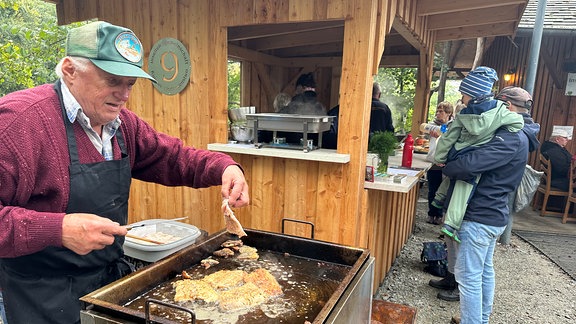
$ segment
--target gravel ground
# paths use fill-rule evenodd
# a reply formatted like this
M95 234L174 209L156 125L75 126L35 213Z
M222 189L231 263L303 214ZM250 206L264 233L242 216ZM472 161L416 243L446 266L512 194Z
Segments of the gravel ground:
M494 257L494 263L496 274L496 289L491 323L555 323L576 323L576 281L571 278L544 255L517 236L513 235L509 246L497 245ZM425 198L418 201L415 230L376 293L374 298L410 306L417 309L416 324L449 323L452 316L459 314L459 302L448 302L435 298L438 290L428 285L429 279L440 279L422 271L425 265L419 261L423 242L438 241L440 226L426 223L427 205ZM421 190L421 197L426 197L426 187Z

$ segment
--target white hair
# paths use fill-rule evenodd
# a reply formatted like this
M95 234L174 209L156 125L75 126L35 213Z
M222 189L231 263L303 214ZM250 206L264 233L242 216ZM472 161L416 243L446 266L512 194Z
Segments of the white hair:
M91 62L89 59L82 57L67 56L63 58L62 58L59 62L55 68L55 72L56 74L59 78L63 78L63 74L62 69L63 61L67 58L69 58L73 64L75 68L76 69L80 71L85 71L89 68L88 67Z

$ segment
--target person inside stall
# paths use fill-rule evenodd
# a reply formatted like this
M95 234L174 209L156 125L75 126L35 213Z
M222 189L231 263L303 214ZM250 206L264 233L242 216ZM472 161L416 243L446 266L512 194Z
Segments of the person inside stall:
M314 115L321 116L326 116L326 110L323 104L318 101L316 90L316 83L312 73L302 74L297 80L295 88L295 95L288 101L282 93L278 94L275 100L278 104L277 112L283 114ZM281 138L285 138L286 143L300 145L302 145L300 141L303 137L303 133L293 132L277 132L277 137ZM258 141L262 143L269 143L273 141L273 132L266 130L259 130L258 135ZM307 138L312 140L317 147L318 144L318 134L314 133L310 133Z
M385 131L394 132L394 129L390 107L380 100L381 94L381 90L380 85L374 81L372 90L370 123L369 130L369 138L375 133L379 131ZM329 131L324 132L322 140L323 142L323 148L333 149L337 148L339 106L339 104L329 110L327 114L329 116L334 116L333 123Z
M326 110L323 104L318 101L316 90L316 83L312 73L308 73L302 75L297 79L295 93L291 100L285 108L280 110L279 113L310 115L326 115Z
M123 259L123 245L128 217L128 198L132 178L169 186L184 186L199 188L221 185L221 196L233 206L240 207L249 204L248 187L241 166L225 154L185 146L181 140L158 132L126 107L132 88L139 78L155 80L142 69L144 54L141 42L130 29L98 21L70 30L66 42L66 55L56 66L57 82L15 92L0 98L0 211L0 279L8 323L36 323L67 324L80 322L80 297L118 279L132 270Z

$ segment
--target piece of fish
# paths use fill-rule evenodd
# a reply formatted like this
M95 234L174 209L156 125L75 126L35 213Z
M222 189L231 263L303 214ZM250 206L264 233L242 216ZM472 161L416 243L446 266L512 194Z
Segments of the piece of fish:
M240 247L243 246L243 242L240 240L227 240L221 244L221 247L226 248Z
M226 229L229 233L237 235L240 238L247 235L245 231L243 230L242 226L234 214L229 204L228 199L224 199L222 203L222 209L224 216L226 224Z
M236 259L245 260L256 260L259 258L259 254L256 252L258 252L256 248L244 245L238 249L239 254Z
M222 248L224 249L217 250L213 252L213 255L220 257L227 258L231 256L234 256L234 251L228 248Z
M210 257L209 258L201 260L200 263L205 269L207 269L214 265L220 264L218 263L220 262Z
M175 289L175 301L199 300L209 303L218 303L218 307L221 312L234 312L239 310L248 309L261 305L271 299L283 294L281 286L272 274L267 269L259 268L250 273L240 270L221 270L206 276L200 280L182 279L172 284Z

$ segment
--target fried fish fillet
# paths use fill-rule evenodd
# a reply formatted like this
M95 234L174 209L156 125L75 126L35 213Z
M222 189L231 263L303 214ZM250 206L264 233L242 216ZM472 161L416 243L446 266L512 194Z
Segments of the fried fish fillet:
M229 233L237 235L239 237L247 236L246 232L243 230L242 226L234 214L228 202L228 199L224 199L222 203L222 209L224 216L226 224L226 228Z
M239 253L240 253L237 257L237 259L246 260L257 260L259 257L259 255L256 248L244 245L244 246L239 247Z
M241 270L220 270L203 278L202 280L208 283L215 289L229 289L239 285L243 283L243 279L245 274L245 272Z
M269 297L257 286L253 283L247 283L243 285L220 293L219 300L219 309L224 312L229 312L249 308L260 305L267 301Z
M250 273L245 274L243 280L247 283L252 283L256 285L266 296L271 297L278 296L283 293L281 287L277 281L274 277L267 269L259 268Z
M260 268L250 273L240 270L221 270L205 277L199 280L185 279L175 282L173 285L176 291L174 301L200 300L209 303L217 302L221 312L230 312L250 308L261 305L270 299L283 293L281 287L272 274L265 269Z
M175 294L174 301L202 300L208 303L217 302L219 298L218 292L207 282L202 280L198 280L184 279L185 280L180 280L173 283L173 287L175 288Z

